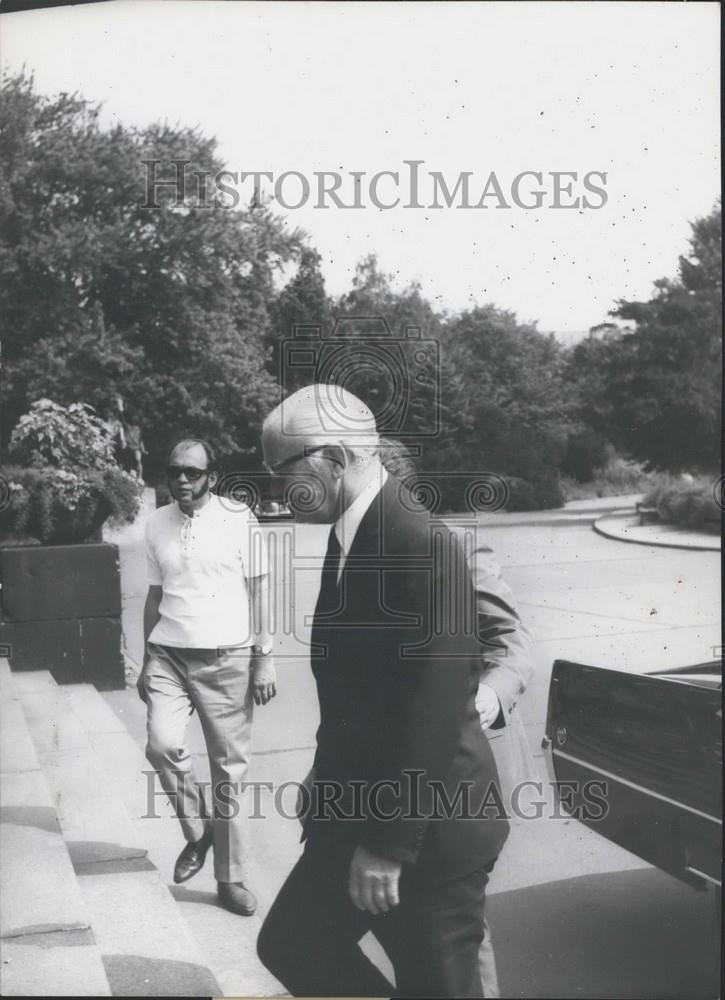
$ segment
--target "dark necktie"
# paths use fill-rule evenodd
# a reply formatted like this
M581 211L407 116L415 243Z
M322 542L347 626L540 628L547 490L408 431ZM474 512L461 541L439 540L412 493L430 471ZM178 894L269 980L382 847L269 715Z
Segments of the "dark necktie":
M341 555L341 547L333 525L329 534L327 550L322 570L320 594L320 603L329 606L336 603L337 579Z

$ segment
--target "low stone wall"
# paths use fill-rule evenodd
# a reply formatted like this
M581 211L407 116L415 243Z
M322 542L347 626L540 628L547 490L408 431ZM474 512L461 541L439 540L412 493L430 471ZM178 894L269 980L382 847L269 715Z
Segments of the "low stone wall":
M125 686L121 622L121 594L118 549L114 544L101 543L63 546L29 546L0 548L0 644L15 670L49 670L58 683L92 683L100 690L119 689Z

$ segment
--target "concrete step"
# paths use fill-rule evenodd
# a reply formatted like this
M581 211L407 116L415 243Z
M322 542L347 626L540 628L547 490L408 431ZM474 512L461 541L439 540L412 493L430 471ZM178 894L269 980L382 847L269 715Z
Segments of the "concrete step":
M157 832L157 827L171 828L173 824L176 849L171 864L183 845L175 814L140 746L130 735L123 724L95 688L89 685L69 685L63 687L63 694L69 704L76 712L85 735L101 764L113 780L115 789L152 860L169 879L172 875L168 862L157 865L158 854L153 847L161 835L162 851L167 843L165 831Z
M125 859L145 857L146 852L107 773L100 764L80 720L51 676L45 672L32 672L18 676L16 683L20 701L55 803L71 860L76 867Z
M125 862L125 870L101 872L97 869L79 875L79 886L91 918L95 937L102 954L107 976L114 996L220 996L221 990L177 905L155 869L134 871L131 862Z
M20 703L14 697L10 698L4 690L0 695L0 772L18 773L24 771L37 771L40 767L35 749L30 736Z
M116 790L115 782L101 763L91 741L92 732L99 736L109 728L122 742L125 731L91 685L58 686L49 675L25 675L18 685L23 707L39 750L38 757L57 797L61 822L73 860L81 894L113 996L199 996L220 994L220 990L178 908L146 854L146 850Z
M179 824L146 759L141 745L131 737L107 700L94 689L82 686L65 686L64 691L71 704L84 707L79 712L91 743L114 781L117 790L138 829L149 858L158 869L217 981L222 995L253 996L284 996L284 989L260 964L256 955L256 940L261 924L260 915L244 918L233 915L218 905L213 870L213 852L209 857L203 870L189 883L178 886L171 884L174 863L184 843ZM250 862L250 881L256 892L259 888L260 910L267 910L263 880L268 874ZM135 694L129 693L128 711L138 711ZM125 703L112 692L108 701Z
M37 757L7 664L0 660L2 720L2 772L0 776L0 885L2 900L0 908L0 990L3 996L38 996L59 995L82 996L110 996L111 992L102 961L65 844L56 810Z
M114 892L114 902L122 908L123 944L114 930L116 917L110 912L106 926L108 939L121 954L144 957L138 972L134 971L137 958L108 970L115 993L127 989L138 995L222 995L227 992L219 982L213 954L220 942L220 932L215 914L208 905L190 906L183 888L172 885L173 865L184 842L176 816L141 748L131 737L121 721L99 693L91 685L70 685L63 688L64 697L77 713L88 739L104 768L109 774L154 868L155 889L148 872L139 872L132 880L125 873L123 884L129 894L128 911L136 920L123 920L124 897ZM104 896L98 876L91 882L84 877L80 880L85 892L94 892L95 906L99 909ZM169 984L144 983L150 968L164 969ZM132 896L144 890L148 895L143 907L131 906ZM109 888L119 885L112 872L106 878ZM222 939L229 940L228 926L221 931ZM220 910L232 923L240 919ZM102 921L99 917L98 932L103 943ZM199 920L195 909L202 910Z

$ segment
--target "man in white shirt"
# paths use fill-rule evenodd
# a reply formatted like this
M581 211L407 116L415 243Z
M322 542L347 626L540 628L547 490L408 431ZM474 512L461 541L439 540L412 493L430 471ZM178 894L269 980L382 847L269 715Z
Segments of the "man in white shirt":
M269 625L269 573L265 541L255 517L246 505L223 501L211 491L217 480L216 460L210 444L196 438L178 441L170 453L167 469L169 490L175 502L156 510L145 525L149 588L144 611L145 661L138 682L139 695L147 703L147 756L177 812L187 843L175 863L174 882L185 882L199 871L212 844L219 902L234 913L250 915L256 910L256 899L245 883L245 819L239 804L249 761L254 703L264 705L277 693ZM197 710L205 735L212 780L212 817L208 816L184 735L192 711Z

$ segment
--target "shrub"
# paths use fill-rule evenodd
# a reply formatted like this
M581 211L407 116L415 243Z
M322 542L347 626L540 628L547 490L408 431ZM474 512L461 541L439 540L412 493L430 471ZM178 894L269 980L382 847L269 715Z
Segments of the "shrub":
M564 474L571 477L579 483L587 482L593 479L597 470L605 466L607 459L607 442L602 435L590 428L586 427L572 433L569 437L561 463L561 469Z
M10 451L17 466L6 470L4 477L8 499L0 513L0 531L4 537L32 536L45 544L71 544L100 538L100 527L108 518L117 525L131 522L139 510L141 486L132 476L120 469L113 457L113 435L110 427L97 417L90 408L80 403L64 407L44 398L33 404L30 412L21 418L11 436Z
M29 512L30 495L20 476L7 471L0 474L0 536L20 538L27 536L27 524Z
M661 483L647 494L644 500L644 504L656 507L661 521L682 527L714 533L719 533L721 529L721 512L714 499L712 483L704 477L690 482L680 481L670 481Z
M110 426L95 415L92 408L80 402L64 407L48 399L42 399L35 402L28 413L21 417L11 435L10 452L14 461L20 465L38 468L47 467L72 471L110 468L117 467L113 452L113 432Z
M595 481L598 487L613 491L607 495L613 495L642 492L653 485L657 478L657 473L647 472L641 463L618 456L609 461L602 469L598 470Z
M534 479L532 484L534 489L535 497L535 507L529 509L534 509L541 510L558 508L563 506L565 502L565 496L562 490L558 474L552 471Z
M553 472L549 475L541 476L530 481L519 477L504 476L509 491L509 495L505 508L508 512L518 512L551 509L563 506L565 498L560 485L558 475Z
M506 477L506 482L509 492L508 499L506 505L506 510L512 512L533 510L536 506L536 495L533 485L529 481L516 477Z
M562 483L567 500L614 496L643 493L653 488L660 482L672 483L673 477L666 473L659 473L646 470L643 464L614 454L604 466L596 470L595 478L586 483L580 483L571 478L565 478Z
M71 544L100 538L100 528L106 520L115 525L130 523L138 513L140 496L138 482L127 473L117 468L87 471L80 474L49 468L10 468L3 475L10 492L10 501L0 513L0 534L7 538L31 536L44 544Z

